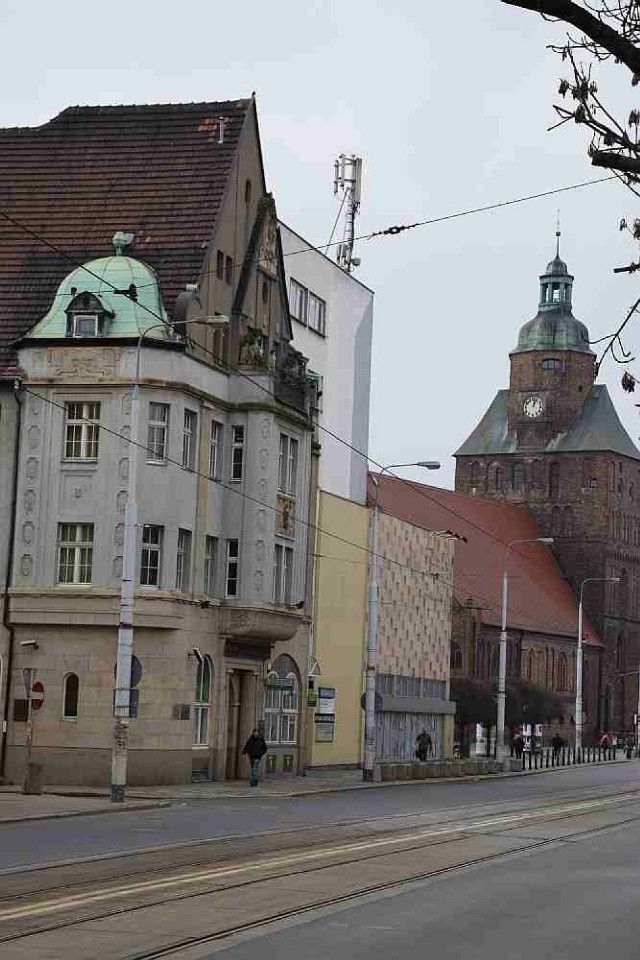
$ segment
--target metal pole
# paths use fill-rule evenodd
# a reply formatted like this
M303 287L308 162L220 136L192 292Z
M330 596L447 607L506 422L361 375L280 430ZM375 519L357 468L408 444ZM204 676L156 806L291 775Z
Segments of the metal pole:
M371 556L368 598L367 662L366 667L365 706L365 735L363 773L363 781L370 782L374 781L374 776L376 745L376 718L375 709L377 649L378 584L377 579L377 530L379 514L377 498L373 508L371 523Z
M576 668L576 689L575 712L575 746L577 750L582 750L583 716L583 593L584 581L581 585L578 613L578 634Z
M498 695L497 702L496 756L498 760L503 760L506 756L505 731L506 697L507 636L507 616L508 582L507 564L508 550L507 546L502 582L502 604L499 661Z

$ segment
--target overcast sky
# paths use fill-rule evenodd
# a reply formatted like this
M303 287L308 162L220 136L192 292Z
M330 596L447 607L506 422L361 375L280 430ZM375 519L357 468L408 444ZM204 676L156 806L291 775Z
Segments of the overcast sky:
M561 63L545 46L562 35L561 28L495 0L432 4L410 0L348 0L221 3L187 0L171 5L145 0L99 7L75 0L52 3L0 0L3 21L0 42L1 126L39 125L69 105L223 100L256 94L267 175L281 218L314 243L326 242L338 207L332 195L332 160L341 152L362 154L366 163L358 234L589 180L600 175L586 160L586 133L572 123L547 134ZM562 253L575 277L574 312L597 338L613 330L640 290L638 278L613 276L612 267L629 263L638 253L629 235L617 232L620 217L634 218L637 201L615 182L358 244L359 277L376 292L370 454L382 464L436 458L444 462L438 483L453 485L453 453L475 425L499 387L508 386L508 357L521 324L536 314L539 274L553 254L556 208L562 208ZM601 374L634 441L640 432L634 396L621 393L619 367L609 365ZM640 351L640 318L625 342Z

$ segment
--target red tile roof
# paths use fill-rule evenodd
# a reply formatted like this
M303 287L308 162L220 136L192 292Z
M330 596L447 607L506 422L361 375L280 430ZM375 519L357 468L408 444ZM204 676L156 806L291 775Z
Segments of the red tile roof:
M0 129L0 210L82 263L111 252L111 236L120 229L136 234L130 253L155 267L168 311L185 284L198 282L206 249L224 193L241 129L253 100L223 102L170 105L70 107L41 127ZM9 344L25 333L46 311L59 282L74 266L67 258L0 216L0 377L12 375L16 358ZM218 118L225 118L223 143L220 142Z
M480 616L483 623L499 626L501 621L501 584L507 544L515 540L536 538L541 535L532 516L524 507L507 505L385 475L379 478L379 507L386 513L432 531L449 531L467 537L467 542L456 543L454 566L454 596L461 604L469 599L482 608ZM533 543L514 546L509 552L508 571L508 625L510 629L572 637L577 636L577 600L568 581L564 577L549 546ZM584 641L600 647L601 641L594 627L585 616ZM375 500L375 487L369 480L369 497Z

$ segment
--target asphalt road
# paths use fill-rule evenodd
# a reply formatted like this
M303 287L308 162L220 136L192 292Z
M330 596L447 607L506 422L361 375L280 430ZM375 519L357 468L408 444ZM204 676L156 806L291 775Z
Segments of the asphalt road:
M613 792L640 788L640 762L630 761L618 764L579 767L528 776L465 783L415 784L284 799L261 798L258 793L246 799L180 801L168 808L163 809L37 821L29 823L0 825L0 869L68 859L103 855L192 840L261 833L271 830L332 823L365 818L402 817L401 827L407 826L412 817L417 822L435 822L444 815L498 803L502 805L550 800L595 788Z
M373 960L402 960L428 954L442 960L503 960L542 960L599 960L604 955L620 960L634 960L638 957L637 920L640 903L640 826L635 824L558 843L539 851L510 854L508 858L405 887L403 892L374 897L359 906L326 912L319 918L246 940L234 946L197 953L200 958L223 952L226 960L298 960L324 960L328 957Z

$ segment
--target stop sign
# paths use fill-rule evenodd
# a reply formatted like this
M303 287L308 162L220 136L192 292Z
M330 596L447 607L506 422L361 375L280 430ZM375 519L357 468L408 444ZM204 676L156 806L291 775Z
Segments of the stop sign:
M41 681L37 681L33 683L31 694L31 705L33 710L38 710L42 707L44 700L44 687Z

